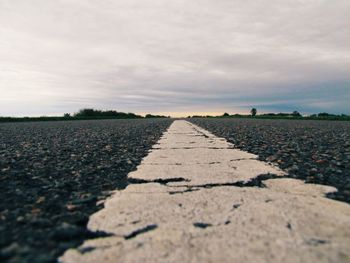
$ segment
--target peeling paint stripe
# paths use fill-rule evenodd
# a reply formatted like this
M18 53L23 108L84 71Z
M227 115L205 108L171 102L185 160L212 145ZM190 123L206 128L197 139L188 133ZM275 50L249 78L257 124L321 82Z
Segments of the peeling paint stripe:
M233 145L201 128L186 121L175 121L134 172L129 174L129 186L124 190L118 191L104 203L105 208L91 216L88 224L89 230L111 232L112 236L85 241L81 248L68 250L59 260L67 263L118 262L291 262L350 262L350 205L323 197L325 193L336 191L334 187L306 184L302 181L283 177L285 173L271 164L259 161L255 155L235 149Z

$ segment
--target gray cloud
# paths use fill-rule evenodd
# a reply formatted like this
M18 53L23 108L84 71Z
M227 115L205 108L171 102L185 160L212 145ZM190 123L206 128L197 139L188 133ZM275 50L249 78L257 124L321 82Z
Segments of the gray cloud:
M70 1L20 0L0 0L0 115L27 115L58 114L75 111L82 107L112 108L123 111L144 112L178 112L182 113L205 112L245 112L252 106L257 106L263 111L288 111L293 108L307 113L323 111L338 113L350 113L350 73L350 29L349 24L350 2L346 0L331 1L321 0L294 0L244 1L222 0L169 1L155 0L103 1L81 0Z

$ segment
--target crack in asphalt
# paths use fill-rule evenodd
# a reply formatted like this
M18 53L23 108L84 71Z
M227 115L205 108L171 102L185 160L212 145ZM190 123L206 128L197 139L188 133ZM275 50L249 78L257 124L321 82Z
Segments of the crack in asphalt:
M201 189L195 188L187 187L187 189L182 191L169 191L170 196L171 195L178 194L182 194L188 192L198 191Z
M142 234L155 230L159 226L156 224L151 224L144 227L137 229L136 230L131 232L130 234L122 236L113 234L109 234L105 233L104 234L103 236L96 236L95 238L91 238L93 239L103 237L120 237L126 239L124 240L128 240L134 238L139 235ZM85 247L81 247L77 249L80 254L83 254L88 253L96 249L98 247L91 246L87 246ZM111 246L99 246L98 249L109 248L113 246Z
M205 228L213 226L213 225L209 223L196 222L192 224L194 225L193 226L197 227L198 228L205 229Z
M265 188L263 181L270 179L277 179L286 178L286 176L281 176L274 174L269 173L265 174L262 174L248 181L243 181L223 183L213 183L194 185L167 185L168 183L177 182L189 182L190 180L180 177L165 179L147 180L141 179L129 178L128 181L131 185L132 184L158 183L162 185L166 185L169 187L186 187L190 189L195 188L209 188L225 186L246 187L254 187ZM176 191L175 193L185 192L189 192L194 191L183 190L185 191Z
M175 177L177 178L161 179L161 178L153 180L148 180L132 178L128 178L128 180L127 180L129 184L139 184L154 183L158 183L162 185L167 185L168 183L175 182L183 182L190 181L182 177Z
M208 147L202 146L204 147L179 147L163 148L157 148L155 147L152 149L157 150L163 151L172 150L178 150L182 149L180 150L196 149L237 149L231 146L225 147Z
M202 136L206 138L211 138L207 135L202 131L201 131L191 123L190 124L190 125L194 130L200 134L200 135L197 136Z
M132 232L128 235L124 236L125 240L131 239L134 238L139 235L153 230L157 228L159 226L156 224L150 224L152 225L147 225L147 226L136 230Z

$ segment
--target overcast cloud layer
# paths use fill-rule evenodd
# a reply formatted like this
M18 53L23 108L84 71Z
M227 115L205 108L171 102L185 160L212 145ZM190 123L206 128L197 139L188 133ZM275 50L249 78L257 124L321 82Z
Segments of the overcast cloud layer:
M197 112L248 112L251 107L257 107L260 112L274 112L298 110L303 113L325 112L350 114L350 0L257 0L253 1L215 0L178 0L174 1L156 0L99 1L95 0L0 0L0 115L48 115L74 112L83 107L90 107L142 113L150 112L155 113L189 114Z

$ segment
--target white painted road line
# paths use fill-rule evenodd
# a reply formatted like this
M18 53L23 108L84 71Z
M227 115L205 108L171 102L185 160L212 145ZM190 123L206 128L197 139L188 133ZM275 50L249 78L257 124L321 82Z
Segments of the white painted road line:
M183 178L185 181L171 182L167 185L176 185L191 186L209 184L226 184L238 182L246 182L262 174L271 173L278 175L285 175L281 170L266 163L257 160L257 156L240 150L234 149L232 144L228 143L225 139L219 138L204 130L186 121L175 121L169 130L167 131L154 148L157 149L146 157L136 171L129 174L129 178L135 179L150 180L178 178Z
M350 208L348 204L325 198L323 194L337 190L332 187L319 185L305 184L300 180L280 178L285 173L276 167L257 160L255 155L235 149L230 143L186 121L175 121L150 153L142 162L136 171L129 174L129 178L142 183L129 185L125 190L117 191L105 203L105 208L91 216L88 226L91 230L113 233L111 237L88 240L78 249L70 249L59 260L68 263L77 262L262 262L350 262ZM263 180L265 188L249 187L243 183L267 173L274 174L275 179Z

